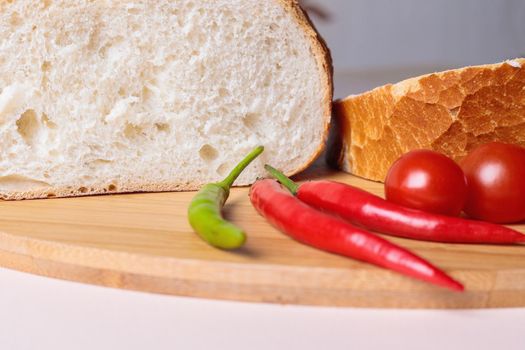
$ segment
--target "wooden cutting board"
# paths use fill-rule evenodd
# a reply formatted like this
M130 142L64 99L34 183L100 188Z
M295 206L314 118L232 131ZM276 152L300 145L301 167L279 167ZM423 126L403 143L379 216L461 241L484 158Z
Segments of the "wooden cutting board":
M245 247L237 252L225 252L210 247L193 234L186 220L186 208L194 193L137 194L13 202L0 202L0 266L46 276L112 287L177 295L246 301L339 306L415 308L472 308L525 306L525 246L456 245L424 242L395 238L390 240L411 249L441 267L466 285L466 292L459 293L432 286L370 265L319 251L295 242L274 229L254 211L248 199L248 188L233 189L225 211L226 216L248 231L249 238ZM352 184L381 195L382 185L338 172L317 168L306 173L303 177L332 179ZM525 232L524 225L514 227Z

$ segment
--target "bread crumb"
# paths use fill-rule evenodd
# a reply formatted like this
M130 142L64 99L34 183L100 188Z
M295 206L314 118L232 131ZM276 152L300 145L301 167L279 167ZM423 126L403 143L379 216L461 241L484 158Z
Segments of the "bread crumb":
M507 63L508 64L513 67L517 68L521 68L521 64L516 60L508 60Z
M120 1L114 6L107 6L106 1L87 1L43 0L45 12L28 5L41 1L0 1L0 3L0 199L42 198L138 191L195 190L207 183L219 181L232 165L258 144L266 146L265 156L250 166L236 181L236 185L248 185L266 174L263 165L266 160L289 175L297 173L311 163L323 149L328 128L332 98L332 79L329 55L294 0L218 0L209 2L192 0Z

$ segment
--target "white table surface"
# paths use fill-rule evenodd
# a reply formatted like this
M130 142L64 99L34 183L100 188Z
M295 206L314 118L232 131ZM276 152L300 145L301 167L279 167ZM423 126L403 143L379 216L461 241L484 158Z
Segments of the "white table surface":
M473 310L391 310L311 307L240 303L167 296L120 290L46 278L0 268L0 350L40 349L230 349L383 349L502 349L509 350L525 348L525 309Z
M159 295L119 290L46 278L0 268L0 350L66 349L70 350L97 349L155 350L170 349L241 349L246 350L269 349L400 349L409 350L492 349L525 350L525 309L463 310L395 310L309 307L217 301ZM387 82L392 82L428 71L439 70L439 67L412 68L408 70L373 72L336 72L336 98L351 92L359 92Z

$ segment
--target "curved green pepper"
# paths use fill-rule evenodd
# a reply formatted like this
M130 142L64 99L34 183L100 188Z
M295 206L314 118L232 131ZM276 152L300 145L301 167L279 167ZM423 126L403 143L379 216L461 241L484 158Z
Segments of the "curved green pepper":
M249 164L263 152L264 146L259 146L250 152L231 172L222 182L207 184L194 196L188 208L188 215L189 223L197 234L204 240L212 246L223 249L235 249L241 247L244 243L246 239L246 235L242 229L227 221L222 217L221 210L230 193L230 189L236 179Z

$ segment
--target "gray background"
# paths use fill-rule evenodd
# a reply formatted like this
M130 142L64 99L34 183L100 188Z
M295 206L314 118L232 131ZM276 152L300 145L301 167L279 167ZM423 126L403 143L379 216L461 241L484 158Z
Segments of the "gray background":
M313 14L312 18L331 48L335 67L336 96L360 92L381 84L428 72L469 65L498 62L505 59L525 56L525 0L343 0L304 0L305 5L314 5L322 8L331 16L326 22Z

